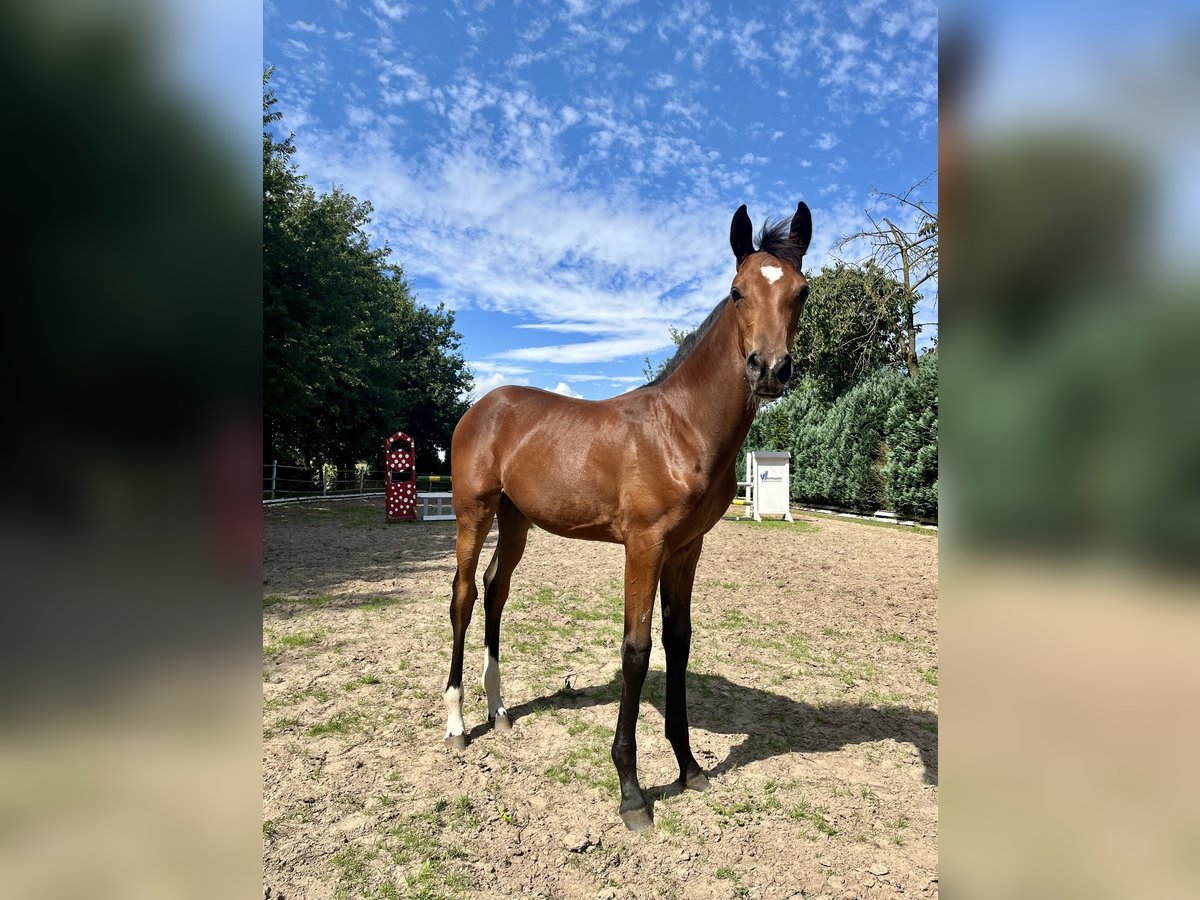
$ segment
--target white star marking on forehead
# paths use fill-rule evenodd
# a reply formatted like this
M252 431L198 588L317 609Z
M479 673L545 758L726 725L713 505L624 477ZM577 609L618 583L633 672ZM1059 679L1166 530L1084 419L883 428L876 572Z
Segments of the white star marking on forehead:
M783 273L782 268L770 265L761 267L761 273L768 283L773 284L782 277Z

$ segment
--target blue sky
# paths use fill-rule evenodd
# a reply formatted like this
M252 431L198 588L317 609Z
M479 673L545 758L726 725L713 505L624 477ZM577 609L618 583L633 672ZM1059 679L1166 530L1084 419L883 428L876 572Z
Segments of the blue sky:
M504 383L529 384L593 400L640 385L644 356L656 362L674 351L667 326L692 327L726 294L734 270L727 232L734 209L746 202L756 229L765 217L788 216L802 198L813 209L814 237L807 264L811 273L831 259L838 239L869 224L866 211L911 221L911 211L879 200L872 190L900 192L934 174L918 196L937 202L937 8L934 2L825 4L636 3L629 0L495 3L484 0L424 4L370 0L266 2L263 64L274 65L284 129L297 134L297 162L319 191L337 185L374 205L373 240L389 243L421 302L453 307L480 392Z

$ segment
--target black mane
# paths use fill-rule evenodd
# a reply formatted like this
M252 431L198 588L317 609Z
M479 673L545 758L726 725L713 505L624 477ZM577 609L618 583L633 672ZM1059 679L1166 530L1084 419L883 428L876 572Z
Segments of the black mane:
M776 220L766 220L758 233L756 252L765 252L787 263L800 273L805 249L798 247L790 241L790 218ZM676 352L666 364L662 372L644 387L660 384L675 371L713 325L728 299L726 295L699 326L684 337Z
M757 239L757 251L765 252L787 263L797 272L801 272L803 260L807 247L800 248L790 240L790 226L791 218L777 220L766 220L760 230Z

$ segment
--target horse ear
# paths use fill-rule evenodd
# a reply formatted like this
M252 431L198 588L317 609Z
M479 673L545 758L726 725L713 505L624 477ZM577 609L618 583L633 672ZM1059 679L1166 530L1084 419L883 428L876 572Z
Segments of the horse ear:
M798 248L802 257L807 251L811 239L812 227L811 212L805 203L801 200L791 221L789 241Z
M737 210L732 219L730 231L730 242L738 267L746 257L754 252L751 221L748 215L746 205L742 204Z

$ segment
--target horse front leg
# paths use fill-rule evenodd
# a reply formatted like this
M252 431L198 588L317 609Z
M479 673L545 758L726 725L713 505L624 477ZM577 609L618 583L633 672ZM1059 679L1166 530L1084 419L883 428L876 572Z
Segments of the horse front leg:
M694 758L690 746L686 693L686 674L690 652L691 633L691 602L696 568L702 547L702 536L672 555L664 565L661 579L662 631L666 662L665 731L680 766L679 787L702 791L709 787L707 778Z
M652 827L653 822L638 780L636 765L636 726L642 689L648 668L651 645L650 637L654 597L662 568L661 542L650 545L626 544L624 637L622 643L622 662L623 684L616 731L612 748L612 757L619 779L621 795L620 814L626 826L632 831L641 831Z

